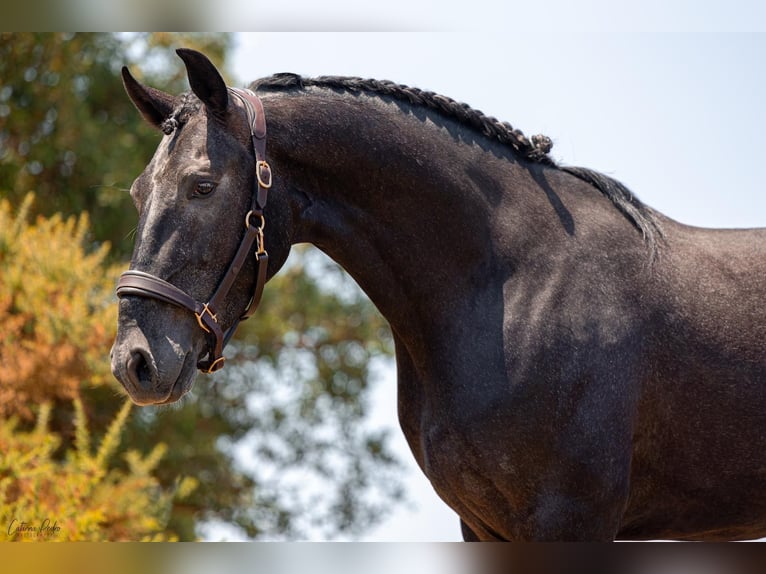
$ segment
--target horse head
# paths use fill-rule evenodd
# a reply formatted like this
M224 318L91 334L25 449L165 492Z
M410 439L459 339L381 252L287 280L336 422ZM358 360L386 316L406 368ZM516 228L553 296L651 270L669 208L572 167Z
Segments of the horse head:
M122 73L126 92L143 117L164 135L149 164L133 183L130 192L139 216L136 238L130 268L118 283L119 308L117 337L112 349L112 371L135 403L142 405L175 402L191 388L198 368L211 373L224 364L220 351L241 317L248 314L265 281L285 259L290 248L280 221L285 216L278 200L269 205L270 223L283 231L270 233L265 228L265 196L271 185L271 169L263 156L265 144L264 112L258 98L252 92L228 88L217 69L203 54L190 50L177 50L187 69L191 92L177 97L139 83L125 67ZM266 243L273 255L269 264ZM258 126L263 134L253 133Z

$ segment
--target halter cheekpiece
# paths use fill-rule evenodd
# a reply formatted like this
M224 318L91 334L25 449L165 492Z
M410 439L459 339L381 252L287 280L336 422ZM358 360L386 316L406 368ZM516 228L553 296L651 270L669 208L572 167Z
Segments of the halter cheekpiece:
M124 271L119 280L116 291L117 297L138 296L156 299L188 310L194 313L200 328L207 334L207 357L197 363L197 368L206 373L211 373L223 367L225 360L221 353L240 322L250 317L259 305L265 284L268 264L268 254L265 248L263 231L265 226L264 211L272 181L271 169L265 158L266 136L266 123L262 102L254 92L245 89L228 88L229 92L241 102L246 110L255 160L255 171L251 209L245 217L245 232L237 251L215 292L206 303L199 302L179 288L160 278L145 272L134 270ZM215 310L220 308L255 245L254 253L257 263L256 282L251 299L243 313L225 333L221 330Z

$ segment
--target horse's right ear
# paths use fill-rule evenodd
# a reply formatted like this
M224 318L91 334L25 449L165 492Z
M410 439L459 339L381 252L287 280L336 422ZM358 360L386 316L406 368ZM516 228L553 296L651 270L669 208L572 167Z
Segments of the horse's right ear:
M147 121L154 126L159 128L163 121L167 119L171 114L174 108L175 97L171 95L151 87L145 86L139 82L132 76L127 67L122 67L122 73L123 83L126 91L133 103Z

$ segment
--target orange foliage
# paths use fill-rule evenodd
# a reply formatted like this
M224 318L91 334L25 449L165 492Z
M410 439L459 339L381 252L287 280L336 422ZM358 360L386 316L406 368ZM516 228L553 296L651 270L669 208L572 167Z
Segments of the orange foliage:
M107 359L116 321L113 290L118 270L104 265L108 245L88 252L88 219L86 214L64 220L59 216L39 218L33 225L26 220L33 197L30 193L14 215L9 201L0 201L0 417L6 418L14 414L27 421L33 417L31 406L49 400L70 400L77 397L82 384L100 384L111 380Z
M32 198L29 194L15 215L8 200L0 200L0 540L174 540L174 534L165 532L173 501L189 494L195 487L195 480L179 478L173 488L163 488L153 473L167 447L161 443L145 456L134 450L120 451L121 437L131 409L127 399L94 449L80 390L112 381L108 357L116 323L116 308L113 290L118 270L104 264L108 246L88 250L88 216L39 218L32 224L27 221ZM68 435L49 429L49 420L54 408L74 407L74 443ZM25 430L36 420L33 431Z

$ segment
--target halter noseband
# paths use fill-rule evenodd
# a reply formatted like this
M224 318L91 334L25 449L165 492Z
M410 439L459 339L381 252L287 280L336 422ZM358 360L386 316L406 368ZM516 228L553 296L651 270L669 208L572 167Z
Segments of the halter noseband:
M259 305L265 283L268 264L268 254L265 249L263 232L265 221L263 213L272 181L272 171L265 159L266 125L262 102L255 93L249 90L228 87L230 93L242 102L247 113L255 159L255 177L252 196L252 206L245 219L245 233L237 251L217 289L207 303L201 303L179 288L160 278L145 272L134 270L124 271L119 280L116 291L118 297L131 295L152 298L189 310L194 314L201 329L208 335L208 351L207 358L198 362L197 367L205 373L211 373L223 367L224 359L222 351L241 321L250 317ZM243 313L224 334L220 326L215 312L222 304L250 254L253 244L256 244L255 256L258 264L256 282L251 299Z

